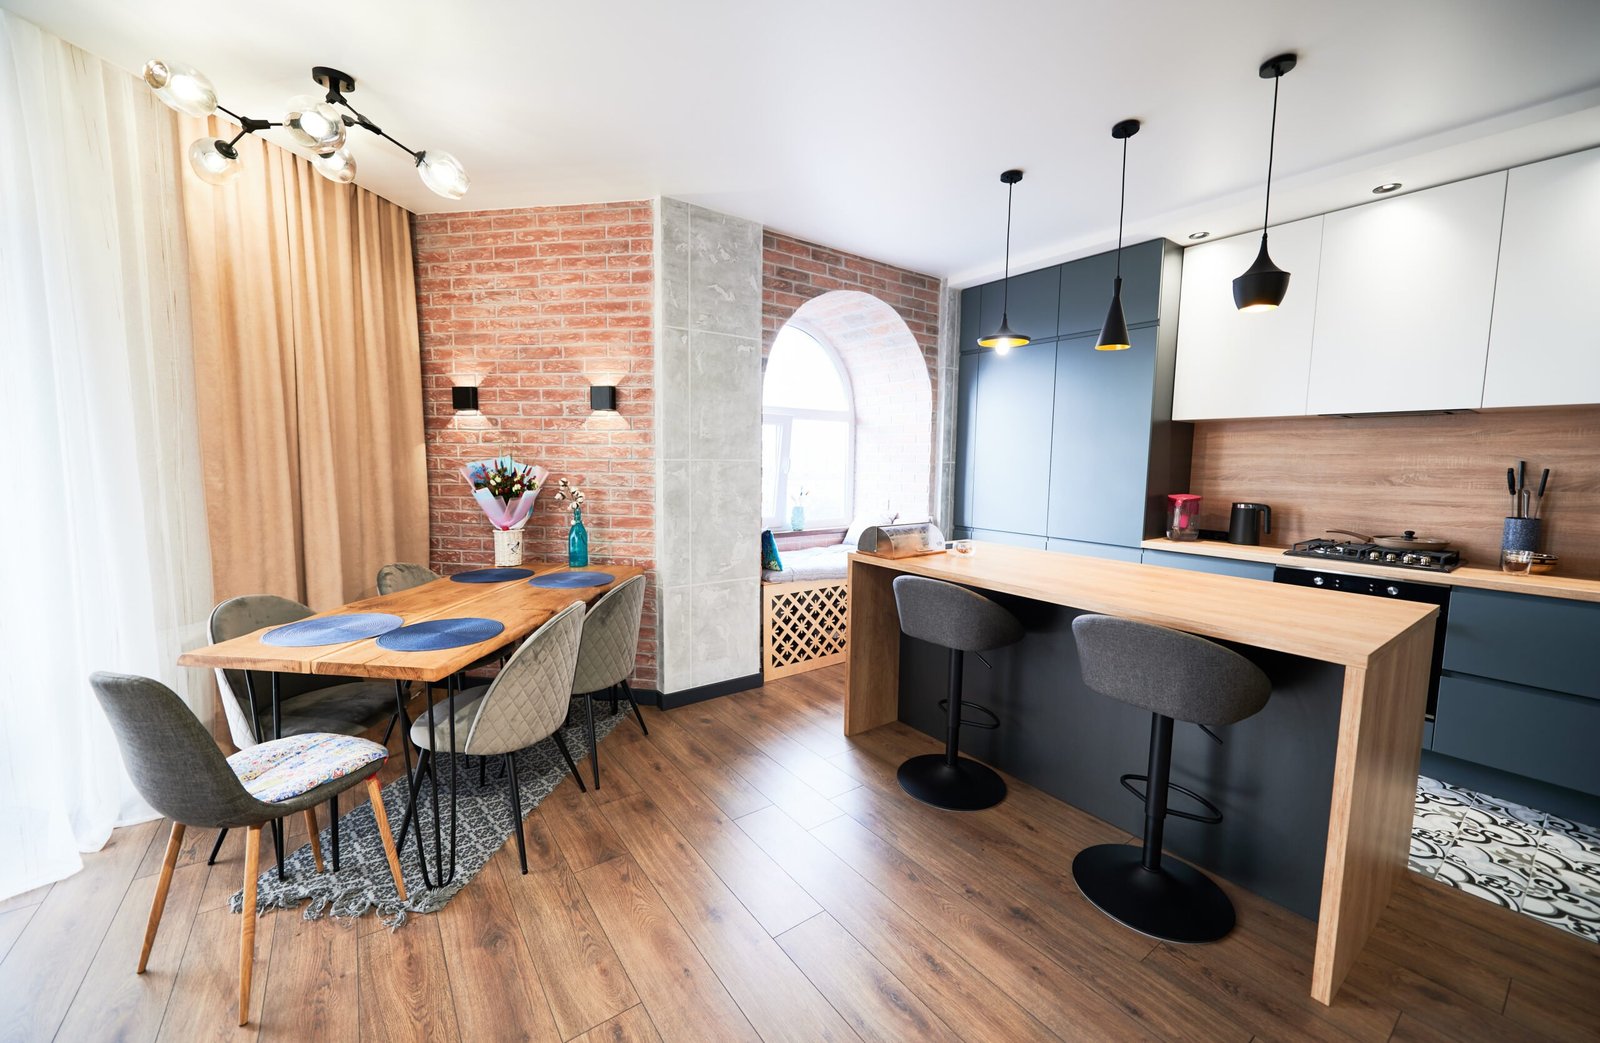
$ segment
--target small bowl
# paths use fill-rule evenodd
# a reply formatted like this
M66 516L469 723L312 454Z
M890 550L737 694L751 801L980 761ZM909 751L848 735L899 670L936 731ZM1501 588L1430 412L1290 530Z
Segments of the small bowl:
M1530 569L1531 574L1547 574L1555 571L1560 560L1558 556L1549 554L1535 553L1532 557L1532 563Z

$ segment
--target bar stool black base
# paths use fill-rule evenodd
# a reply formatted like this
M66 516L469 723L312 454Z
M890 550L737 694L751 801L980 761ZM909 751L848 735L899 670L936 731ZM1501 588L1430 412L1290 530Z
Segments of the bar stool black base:
M923 803L946 810L975 811L993 807L1005 799L1008 791L1004 780L990 768L970 759L958 758L954 766L947 764L945 753L919 755L903 762L897 773L899 784L906 793Z
M1157 871L1144 868L1142 849L1131 845L1109 844L1087 848L1078 854L1071 865L1074 879L1090 903L1114 920L1142 934L1162 940L1181 943L1201 943L1219 940L1231 931L1236 921L1232 903L1214 881L1191 867L1174 859L1164 860Z

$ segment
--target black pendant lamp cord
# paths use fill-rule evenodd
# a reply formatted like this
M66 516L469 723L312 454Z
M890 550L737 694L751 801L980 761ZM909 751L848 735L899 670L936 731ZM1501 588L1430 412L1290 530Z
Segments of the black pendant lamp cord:
M1008 327L1009 271L1009 247L1011 231L1012 201L1012 195L1014 188L1014 182L1008 182L1008 194L1003 289L1002 327Z
M1263 222L1263 237L1266 237L1270 211L1270 194L1275 144L1275 132L1279 85L1281 82L1282 72L1274 77L1274 96L1271 123L1271 129L1269 135L1269 156Z
M1119 217L1116 262L1116 289L1120 291L1120 264L1123 235L1123 227L1125 211L1126 185L1126 169L1128 138L1124 136L1122 140L1123 148L1121 175L1119 194Z

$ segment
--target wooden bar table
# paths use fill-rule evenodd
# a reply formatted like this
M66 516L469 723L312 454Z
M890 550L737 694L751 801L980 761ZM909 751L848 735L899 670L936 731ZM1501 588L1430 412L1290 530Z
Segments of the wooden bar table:
M594 566L614 577L608 584L578 588L544 588L532 586L527 579L484 584L458 582L445 578L388 595L362 599L316 617L362 612L385 612L400 616L406 624L460 617L496 619L505 628L493 638L470 645L430 651L393 651L379 647L375 638L314 647L288 648L264 644L260 637L273 627L185 653L178 661L183 666L237 669L272 673L275 733L279 715L276 676L282 672L394 680L402 725L408 721L404 708L407 683L445 684L451 749L455 748L455 701L462 672L486 658L521 641L564 607L579 599L590 605L618 584L644 572L637 565ZM456 760L452 755L451 854L448 873L444 873L441 820L436 785L432 793L435 830L435 864L439 867L441 884L454 876ZM409 731L401 737L408 779L411 773ZM537 576L567 570L566 566L528 566ZM434 700L428 698L430 737L435 726ZM427 884L432 887L422 853L419 835L419 857Z
M901 637L892 582L901 573L925 576L1083 612L1104 613L1343 667L1327 841L1324 852L1311 995L1330 1004L1406 867L1437 609L1431 606L1217 575L978 542L972 555L940 554L891 560L860 552L851 555L848 674L844 705L844 733L856 735L899 718Z

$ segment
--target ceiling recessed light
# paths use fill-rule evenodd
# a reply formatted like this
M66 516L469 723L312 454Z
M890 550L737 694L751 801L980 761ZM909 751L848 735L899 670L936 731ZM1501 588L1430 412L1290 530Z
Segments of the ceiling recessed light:
M1402 184L1398 182L1390 182L1376 186L1372 190L1372 194L1389 194L1401 188Z
M1191 233L1187 236L1191 240L1202 240L1209 237L1210 233L1207 231L1201 231L1197 232Z

